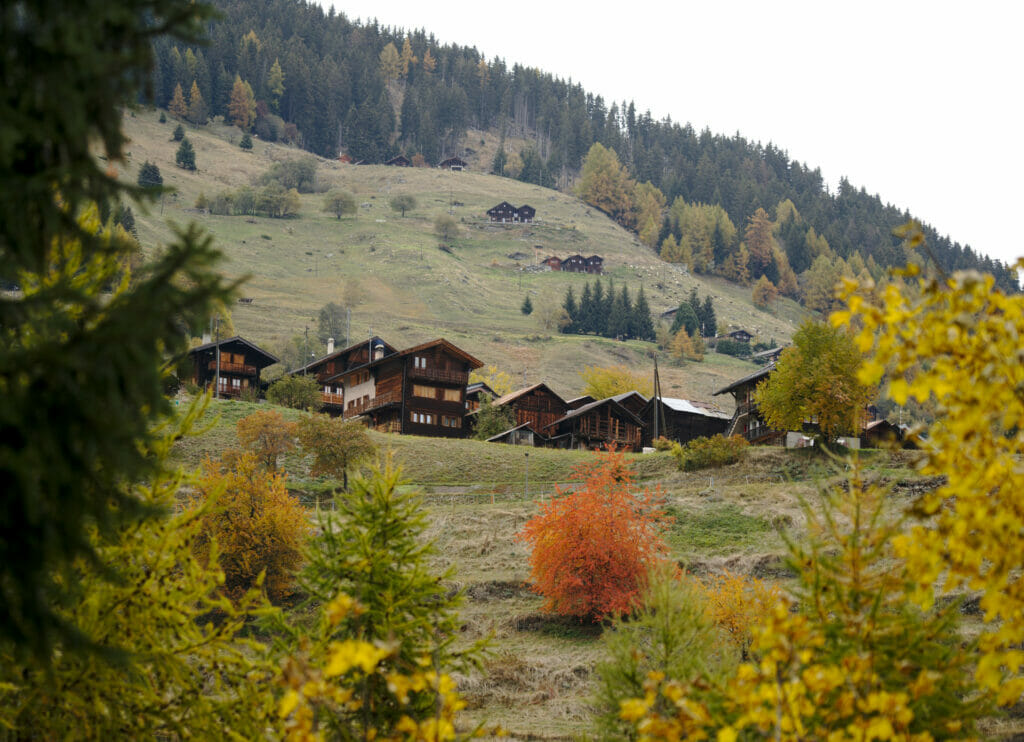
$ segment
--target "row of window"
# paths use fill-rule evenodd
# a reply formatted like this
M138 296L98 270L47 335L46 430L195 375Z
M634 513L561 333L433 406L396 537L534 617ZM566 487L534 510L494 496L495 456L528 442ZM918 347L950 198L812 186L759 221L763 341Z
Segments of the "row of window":
M431 399L439 399L444 401L457 402L462 401L462 390L458 388L444 388L418 384L413 384L413 396Z
M410 411L410 421L417 424L434 425L437 418L434 413L427 413ZM458 417L446 415L440 415L440 425L444 427L457 428L461 428L461 421Z

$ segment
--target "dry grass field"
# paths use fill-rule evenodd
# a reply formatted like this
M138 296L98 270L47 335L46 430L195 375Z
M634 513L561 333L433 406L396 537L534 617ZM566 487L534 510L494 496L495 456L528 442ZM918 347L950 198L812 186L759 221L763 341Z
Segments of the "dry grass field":
M144 250L152 250L172 237L172 225L196 221L209 231L224 254L223 272L230 277L248 277L240 293L253 302L231 308L238 332L275 351L309 328L315 332L317 310L330 301L352 308L350 339L354 342L372 332L400 347L442 336L511 374L517 383L547 382L561 394L575 397L582 385L578 372L583 366L623 364L649 373L653 344L560 334L545 325L544 318L561 303L570 285L578 297L590 276L521 270L549 255L598 254L604 256L608 280L627 285L633 297L642 285L655 314L677 306L696 285L701 296L713 295L720 328L743 327L765 342L788 340L803 315L800 306L782 299L771 313L753 308L749 289L714 278L696 277L663 261L606 216L568 194L478 172L349 165L320 159L317 187L351 190L360 206L356 215L339 220L322 210L322 194L302 195L300 216L288 219L212 216L193 209L197 197L249 184L278 160L309 156L293 148L255 140L251 153L238 148L239 130L216 123L185 131L196 150L197 172L187 172L174 166L173 120L160 124L156 111L138 110L125 113L125 128L131 139L128 160L118 166L124 178L134 181L143 160L155 161L172 192L136 222ZM711 392L755 368L747 363L712 353L701 363L674 364L662 357L662 382L665 395L709 400ZM502 200L535 206L538 220L530 225L489 224L485 211ZM444 252L432 228L435 217L450 211L459 222L459 235ZM419 204L403 218L389 207L390 196L412 194ZM518 310L529 295L536 311L527 317Z

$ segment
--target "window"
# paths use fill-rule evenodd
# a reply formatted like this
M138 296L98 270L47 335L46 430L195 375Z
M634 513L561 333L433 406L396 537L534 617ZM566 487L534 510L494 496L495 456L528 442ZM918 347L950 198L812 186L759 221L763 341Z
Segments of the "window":
M462 397L462 390L458 388L445 388L443 397L444 401L456 402L460 402Z
M441 423L443 427L457 428L461 427L459 418L451 416L443 415L441 417Z
M435 399L437 395L435 387L425 385L415 384L413 386L413 396Z
M414 367L418 369L425 369L427 366L427 361L426 357L415 356L414 359Z
M430 413L423 413L414 411L409 414L413 423L430 425L434 425L434 415Z

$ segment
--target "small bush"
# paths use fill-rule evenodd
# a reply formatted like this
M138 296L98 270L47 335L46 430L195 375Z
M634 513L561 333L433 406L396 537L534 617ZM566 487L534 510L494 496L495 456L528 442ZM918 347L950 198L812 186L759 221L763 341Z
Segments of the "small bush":
M266 592L272 602L281 602L291 594L295 571L301 563L303 542L308 530L306 514L298 501L287 493L284 475L261 469L255 454L247 453L237 457L230 469L218 462L207 461L196 488L199 501L214 497L217 505L202 516L202 532L196 543L197 555L204 560L214 554L225 576L223 591L230 599L237 600L258 583L262 573Z
M659 451L671 451L676 443L662 436L652 441L652 447Z
M717 341L716 350L718 353L732 356L740 358L748 358L752 355L751 344L729 339L723 338Z
M685 471L692 471L709 468L716 468L726 465L736 463L741 460L748 443L743 437L736 435L726 438L720 434L712 437L703 437L695 439L683 445L674 447L672 451L678 462L681 469Z
M268 401L274 404L301 410L319 410L322 403L319 385L314 377L295 374L284 376L269 386L266 397Z
M722 574L697 582L707 602L707 615L740 651L744 661L749 659L749 650L753 636L752 630L764 616L769 614L782 595L777 585L766 583L757 578L734 573L727 570Z
M250 133L244 133L238 146L244 150L253 150L253 142Z

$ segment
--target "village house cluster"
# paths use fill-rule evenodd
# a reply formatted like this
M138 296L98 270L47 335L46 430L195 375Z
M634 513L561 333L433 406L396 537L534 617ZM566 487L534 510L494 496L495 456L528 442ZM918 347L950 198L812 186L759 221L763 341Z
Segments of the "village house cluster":
M315 377L320 388L322 408L327 414L360 420L378 431L428 436L460 438L471 436L485 398L492 407L510 409L513 426L488 440L492 442L572 449L601 449L613 445L621 450L640 451L660 437L683 443L699 437L740 435L755 444L801 446L810 440L803 432L774 430L765 423L754 400L755 387L773 372L773 362L715 392L714 396L730 394L736 403L732 415L711 403L667 397L648 398L634 391L603 399L586 396L565 400L546 384L539 383L499 396L484 383L469 383L470 372L483 366L480 360L441 337L400 351L379 337L375 336L338 351L329 342L327 355L289 373ZM222 397L240 397L248 391L261 392L261 371L279 359L241 337L203 343L190 352L193 382L203 388L215 387ZM902 430L865 412L861 436L844 441L848 446L871 445L883 439L902 439Z

